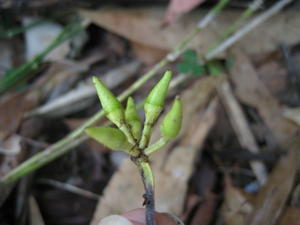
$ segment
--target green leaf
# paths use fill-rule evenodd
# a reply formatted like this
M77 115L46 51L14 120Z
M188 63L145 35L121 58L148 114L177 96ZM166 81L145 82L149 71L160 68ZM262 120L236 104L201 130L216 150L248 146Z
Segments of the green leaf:
M196 76L199 76L205 73L205 67L202 65L197 63L193 63L185 61L178 64L177 65L177 69L180 73L189 74Z
M182 57L184 60L185 61L193 62L197 62L197 55L196 51L191 49L187 49L186 51L182 53Z
M199 64L196 64L198 65L193 65L195 66L191 67L192 72L191 70L192 75L197 76L199 76L205 73L206 71L204 66Z
M177 70L181 73L187 74L191 72L191 68L193 65L189 62L185 61L183 62L182 62L178 64L177 65Z
M224 70L224 68L222 64L219 60L212 60L206 63L208 64L206 64L209 74L213 75L217 75L223 72Z

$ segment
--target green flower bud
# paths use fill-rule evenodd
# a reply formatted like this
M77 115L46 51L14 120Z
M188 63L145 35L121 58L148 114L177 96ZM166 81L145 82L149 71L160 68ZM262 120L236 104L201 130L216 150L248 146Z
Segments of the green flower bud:
M135 144L135 142L130 131L125 122L125 112L123 107L119 100L115 97L111 91L96 77L93 77L93 82L96 88L99 99L101 103L103 109L108 119L112 122L122 131L123 131L127 138L130 143Z
M142 125L141 120L137 112L136 107L134 101L130 96L128 99L126 108L125 113L125 117L126 121L129 126L130 129L133 136L137 142L140 140L141 134Z
M161 112L164 106L165 100L167 93L172 74L172 72L170 71L166 71L163 77L154 87L149 94L145 101L144 109L145 111L145 116L149 123L153 124L156 120Z
M111 149L116 150L121 150L128 151L132 149L133 145L128 142L126 137L123 132L116 128L106 127L90 127L85 130L87 134L87 135L91 137L105 146Z
M101 103L103 109L109 119L110 120L119 127L120 126L124 123L124 111L123 107L118 99L111 92L97 77L93 77L93 82L96 88L99 99Z
M181 128L182 120L182 104L180 99L178 98L180 97L176 97L171 107L171 108L164 118L162 123L161 124L160 128L161 132L164 137L164 138L169 139L175 138L178 134Z
M163 109L164 104L172 74L171 71L166 71L163 77L154 87L151 91L147 98L146 98L144 106L145 116L145 123L143 131L141 140L139 144L139 148L143 149L148 146L149 141L150 139L152 127L154 123Z

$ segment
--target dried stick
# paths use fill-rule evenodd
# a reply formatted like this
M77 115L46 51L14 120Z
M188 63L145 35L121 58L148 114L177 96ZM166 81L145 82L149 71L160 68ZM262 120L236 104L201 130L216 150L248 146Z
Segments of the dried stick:
M225 81L218 90L221 98L227 110L229 118L240 143L243 147L254 153L259 153L259 148L256 143L253 135L250 130L250 128L243 112L231 89L230 85L228 81ZM267 178L267 170L262 162L256 161L251 161L250 164L260 184L262 185L266 182Z

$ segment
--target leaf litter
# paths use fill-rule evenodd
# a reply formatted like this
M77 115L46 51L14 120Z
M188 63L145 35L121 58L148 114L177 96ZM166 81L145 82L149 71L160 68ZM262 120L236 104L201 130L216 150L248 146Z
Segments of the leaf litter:
M182 218L187 225L210 224L296 224L299 220L298 177L299 141L299 112L297 98L288 102L286 92L293 87L290 62L297 60L296 50L292 50L288 56L277 46L281 42L293 49L299 41L298 30L293 29L300 23L296 12L284 11L254 30L227 52L219 55L218 64L225 62L229 57L233 57L233 63L220 73L208 75L206 70L197 71L203 64L201 55L219 36L226 26L233 22L239 13L230 8L215 19L213 23L192 42L190 47L195 53L188 62L195 67L192 72L201 72L201 78L186 75L183 79L179 73L191 73L190 68L178 68L179 61L168 66L178 74L171 96L181 94L184 105L184 126L179 138L157 153L151 161L155 171L157 192L155 197L157 210L174 214ZM0 112L1 136L0 171L1 177L43 147L60 139L100 109L93 99L93 91L88 81L94 73L112 87L115 93L119 93L136 80L137 76L158 61L194 26L205 10L186 12L203 1L189 1L186 8L180 8L176 1L171 1L169 11L159 7L131 9L118 8L95 10L80 9L79 13L95 23L86 30L90 38L76 56L66 59L65 53L40 71L38 77L30 79L21 92L10 92L1 99ZM26 224L15 222L27 218L34 224L93 224L97 225L102 217L112 214L120 214L141 206L142 185L134 168L127 159L112 161L112 153L100 145L96 146L89 141L78 146L71 152L46 166L20 182L1 188L0 209L0 221L9 224ZM27 204L30 210L24 211L25 217L14 217L6 208L18 199L23 201L19 208ZM69 94L74 102L65 102L47 111L40 110L59 101ZM138 91L134 97L141 100L155 81L149 81L144 89ZM175 20L173 14L187 13ZM159 133L157 127L152 141L158 138ZM163 28L164 16L170 24ZM88 92L91 100L87 102L84 90ZM219 69L213 63L212 70ZM25 189L29 193L20 193Z

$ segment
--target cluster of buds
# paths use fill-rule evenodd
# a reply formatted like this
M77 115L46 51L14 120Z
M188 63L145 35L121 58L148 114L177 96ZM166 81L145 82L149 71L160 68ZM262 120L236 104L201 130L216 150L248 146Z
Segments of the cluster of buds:
M123 150L132 156L137 157L142 154L147 156L154 152L166 144L170 140L174 138L178 135L181 128L182 118L182 106L180 98L176 97L169 111L164 117L160 127L162 138L148 147L150 139L153 125L157 120L164 107L166 97L170 81L172 76L171 71L167 71L162 78L153 88L145 100L144 108L145 114L145 121L143 126L135 105L134 100L129 96L125 110L118 99L113 94L98 78L93 77L93 81L96 88L99 99L106 116L118 128L106 127L91 127L86 129L86 133L91 137L111 149L116 150Z

